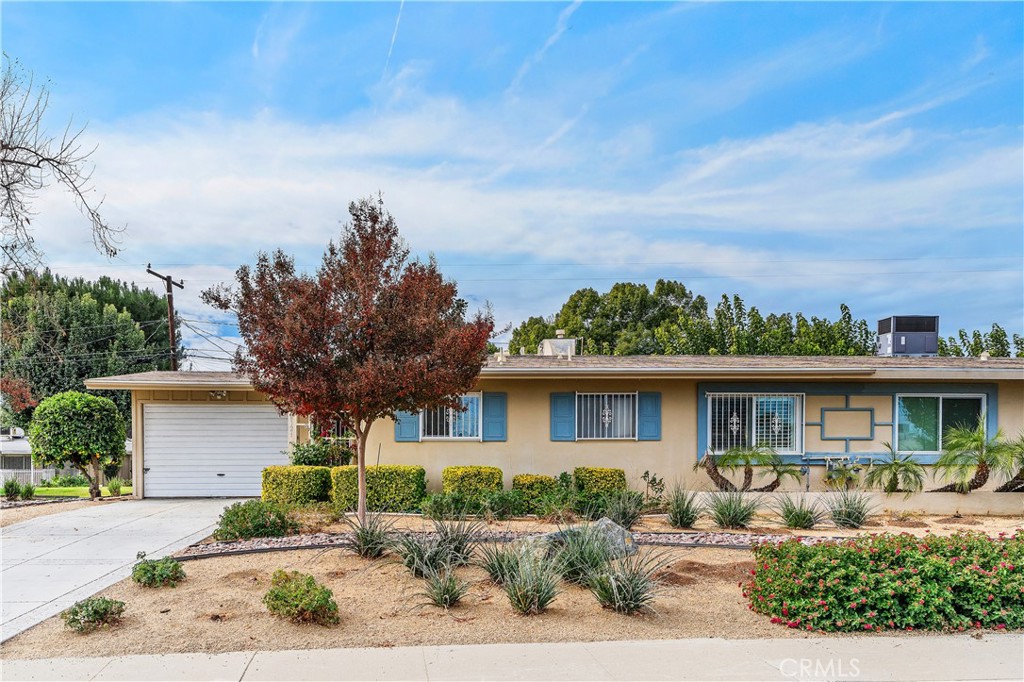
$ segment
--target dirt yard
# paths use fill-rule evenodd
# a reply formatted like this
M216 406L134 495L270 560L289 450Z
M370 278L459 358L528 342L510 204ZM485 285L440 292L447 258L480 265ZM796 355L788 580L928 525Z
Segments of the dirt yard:
M474 584L461 604L447 612L432 606L421 606L420 582L399 565L387 561L369 562L339 551L302 550L186 561L187 580L175 588L147 589L126 580L99 594L127 602L126 618L120 626L81 636L65 629L59 618L51 618L0 646L1 658L37 658L59 651L62 656L92 656L184 652L213 652L341 647L382 647L435 644L685 638L690 637L801 637L805 634L774 625L748 610L738 585L753 567L749 551L702 549L671 549L656 615L626 616L603 610L588 591L567 585L546 614L529 617L514 615L503 592L489 583L483 570L473 567L459 570L462 576ZM334 627L293 624L270 616L261 602L273 571L280 568L311 573L331 588L340 607L341 624Z

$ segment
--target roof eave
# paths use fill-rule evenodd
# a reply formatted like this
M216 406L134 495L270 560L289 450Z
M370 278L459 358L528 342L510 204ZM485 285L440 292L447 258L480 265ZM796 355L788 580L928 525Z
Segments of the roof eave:
M534 378L541 377L550 378L575 377L629 378L639 376L650 378L703 378L748 376L765 377L789 377L793 376L819 378L861 376L873 376L877 370L870 368L674 368L669 367L633 368L611 367L568 367L560 366L541 368L485 367L481 373L481 378Z
M248 391L255 390L248 381L189 382L185 383L178 383L159 380L107 381L102 378L84 380L85 386L93 390L223 390L241 390Z

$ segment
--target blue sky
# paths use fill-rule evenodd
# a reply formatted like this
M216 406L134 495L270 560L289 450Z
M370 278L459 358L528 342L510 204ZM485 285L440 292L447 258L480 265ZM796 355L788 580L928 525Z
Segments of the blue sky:
M762 310L835 316L842 301L871 321L892 314L939 314L944 332L999 323L1011 331L1024 332L1024 9L1020 3L860 4L460 3L3 3L2 48L50 83L52 125L88 121L87 142L96 145L94 183L111 221L127 225L121 257L109 263L89 249L87 231L66 196L52 191L39 196L38 236L52 267L67 274L108 274L143 283L146 261L187 281L178 303L189 319L217 320L197 295L259 251L281 247L311 265L345 218L348 201L380 190L417 255L433 252L473 305L491 301L499 323L554 312L571 292L586 285L605 291L614 281L675 278L711 298L734 292ZM198 328L231 337L232 327L208 322ZM217 356L209 342L191 333L188 341Z

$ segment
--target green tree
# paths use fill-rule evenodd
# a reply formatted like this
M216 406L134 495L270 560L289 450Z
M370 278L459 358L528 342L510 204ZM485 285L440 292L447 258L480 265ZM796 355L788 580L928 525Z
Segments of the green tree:
M528 354L535 354L542 340L549 338L554 338L556 328L553 322L541 317L532 317L522 323L512 331L509 346L509 353L518 354L522 348Z
M945 338L939 337L938 352L940 356L966 357L979 357L983 352L987 352L993 357L1024 357L1024 337L1015 333L1012 338L1012 354L1011 350L1011 342L1005 330L999 325L994 323L990 331L986 333L976 329L970 332L965 329L960 329L955 336Z
M89 481L89 489L91 500L100 497L100 474L104 467L119 465L125 454L125 419L111 399L73 391L69 391L52 396L42 401L35 409L29 431L33 458L39 465L60 468L70 465L78 469Z
M61 279L45 271L40 275L12 275L6 278L0 297L0 364L3 372L0 390L4 395L3 420L16 425L28 426L34 402L67 390L85 390L84 380L91 377L169 368L170 356L163 301L154 293L105 278L95 282ZM111 397L127 420L130 414L130 395L120 392L95 392Z

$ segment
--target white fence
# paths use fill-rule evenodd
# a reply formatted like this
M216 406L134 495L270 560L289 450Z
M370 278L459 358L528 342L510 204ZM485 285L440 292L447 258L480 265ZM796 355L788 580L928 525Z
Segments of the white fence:
M35 485L39 485L43 479L53 478L55 474L55 470L51 468L49 469L36 469L32 470L26 469L0 469L0 481L5 481L12 478L17 480L21 483L31 483Z

